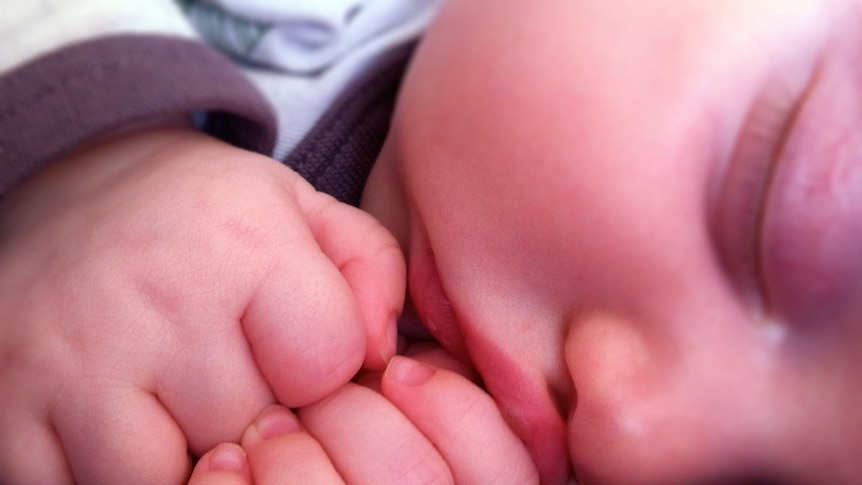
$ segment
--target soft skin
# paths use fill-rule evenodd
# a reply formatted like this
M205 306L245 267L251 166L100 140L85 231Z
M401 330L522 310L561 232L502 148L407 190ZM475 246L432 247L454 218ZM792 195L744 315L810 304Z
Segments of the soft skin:
M0 437L0 480L4 483L181 483L192 469L188 451L198 456L221 441L237 441L248 423L265 407L277 401L294 407L311 403L341 388L363 366L382 369L395 351L395 318L403 304L405 269L397 243L382 226L366 214L316 191L297 174L267 157L240 150L184 127L162 126L106 138L52 164L0 205Z
M384 373L365 373L358 384L349 384L321 400L297 411L295 415L289 410L277 405L265 410L243 434L241 446L223 443L204 455L195 468L188 485L313 483L388 484L454 484L465 485L504 484L521 485L538 483L538 474L524 445L505 423L492 398L473 382L474 373L438 347L419 344L406 350L407 357L399 356L392 359Z
M401 93L391 135L370 180L363 205L392 230L407 254L411 300L431 330L453 353L472 360L515 431L527 443L546 483L566 481L570 462L580 483L703 483L769 480L781 483L852 483L862 476L862 377L862 136L862 5L852 0L736 0L717 2L686 0L542 0L537 2L450 0L424 39Z

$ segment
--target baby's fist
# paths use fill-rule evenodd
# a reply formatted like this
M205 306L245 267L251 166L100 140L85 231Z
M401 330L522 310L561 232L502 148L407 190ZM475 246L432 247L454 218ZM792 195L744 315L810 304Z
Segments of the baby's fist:
M0 208L0 449L0 478L14 482L60 483L72 479L82 483L125 482L173 483L186 479L190 466L187 450L197 455L221 441L237 441L246 425L263 407L277 400L291 407L311 403L347 382L363 364L380 369L394 350L395 319L403 302L405 271L401 254L393 238L369 216L316 191L292 171L267 158L237 149L187 129L156 129L105 141L64 159L35 177Z

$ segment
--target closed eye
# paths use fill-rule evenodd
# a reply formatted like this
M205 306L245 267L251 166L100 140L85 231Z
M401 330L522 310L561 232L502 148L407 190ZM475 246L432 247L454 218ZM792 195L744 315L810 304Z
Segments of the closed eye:
M758 314L765 313L769 305L768 296L761 271L761 246L762 224L772 177L776 168L777 158L785 142L798 106L799 87L783 79L771 84L763 94L754 102L740 131L721 187L715 215L713 231L722 263L738 292L751 310Z
M761 274L774 311L789 320L816 323L833 320L862 306L859 296L862 291L862 91L862 73L854 77L846 75L852 69L843 65L823 68L794 121L780 154L775 173L771 180L763 218L761 242Z

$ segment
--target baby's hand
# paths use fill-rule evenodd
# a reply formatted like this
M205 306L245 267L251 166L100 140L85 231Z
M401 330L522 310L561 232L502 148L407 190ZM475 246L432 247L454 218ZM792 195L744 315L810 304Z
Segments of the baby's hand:
M0 207L0 479L5 483L177 483L187 479L191 465L188 454L199 455L222 441L238 441L246 425L265 407L277 401L292 407L311 403L345 385L363 364L380 370L395 351L395 320L403 302L405 274L403 259L394 239L368 215L317 192L291 170L265 157L236 149L190 130L162 128L120 137L88 148L47 168Z
M382 377L383 396L368 388L351 383L322 401L300 409L295 416L286 408L275 406L265 411L245 432L240 447L234 444L221 444L198 461L189 485L307 483L340 483L361 484L394 483L523 484L538 483L538 474L524 445L508 427L490 396L459 374L405 357L395 357ZM430 361L424 356L416 356L421 360Z

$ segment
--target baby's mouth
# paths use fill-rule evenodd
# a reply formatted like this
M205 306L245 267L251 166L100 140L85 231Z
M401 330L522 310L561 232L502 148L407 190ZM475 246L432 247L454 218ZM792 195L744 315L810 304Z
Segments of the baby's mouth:
M457 358L478 370L489 392L494 398L509 425L527 446L544 484L565 484L571 479L567 441L566 415L570 406L552 389L546 377L503 349L500 345L477 330L483 327L475 325L461 325L440 280L433 253L427 246L419 248L414 246L410 248L409 281L410 297L419 315L430 332L444 348Z
M427 329L440 344L451 354L466 364L471 365L471 361L462 335L448 297L443 290L433 253L427 245L421 245L415 244L411 249L409 258L408 283L410 299L419 317Z
M563 484L569 482L573 474L571 469L568 448L568 435L566 422L567 406L548 383L545 376L526 367L523 362L509 356L492 342L482 336L471 333L468 327L465 331L468 348L474 364L482 377L486 387L497 403L509 425L525 443L537 467L543 484Z

